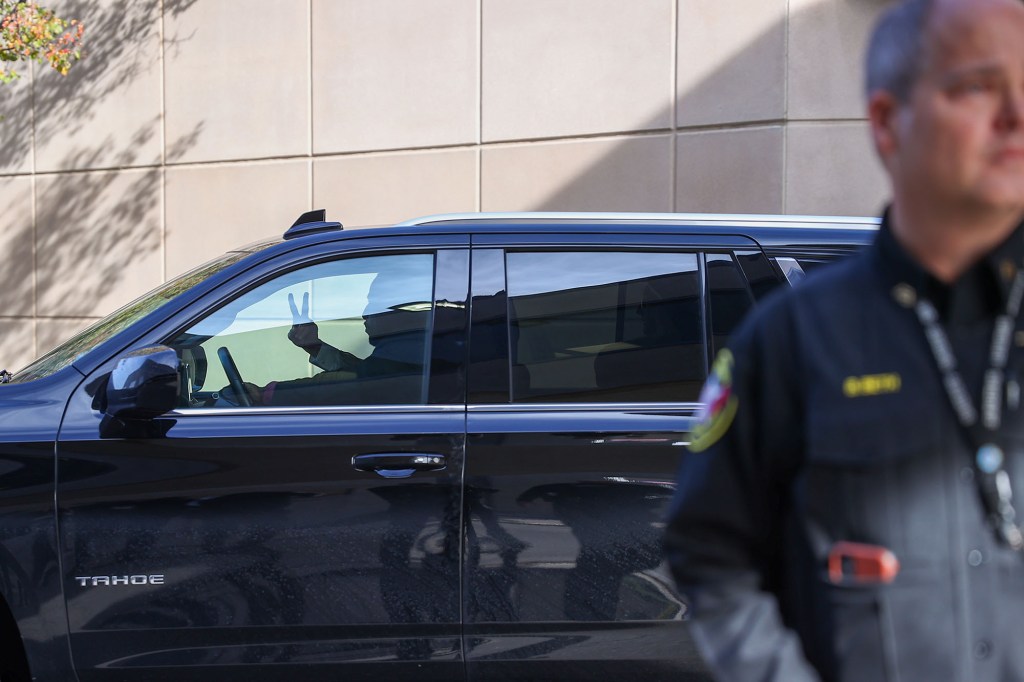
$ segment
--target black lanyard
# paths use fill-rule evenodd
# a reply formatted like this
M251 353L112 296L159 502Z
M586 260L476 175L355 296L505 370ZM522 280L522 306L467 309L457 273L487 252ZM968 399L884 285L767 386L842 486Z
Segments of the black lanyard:
M1019 271L1012 285L1005 310L995 321L989 355L989 366L985 373L979 414L960 373L949 337L939 322L937 310L929 300L915 296L911 299L902 292L894 292L899 302L917 301L910 304L923 328L930 349L940 372L943 385L954 412L976 451L974 463L981 496L998 537L1016 551L1024 550L1024 535L1015 520L1010 479L1005 467L1005 455L996 438L1003 417L1003 394L1006 383L1005 373L1013 334L1024 296L1024 272Z

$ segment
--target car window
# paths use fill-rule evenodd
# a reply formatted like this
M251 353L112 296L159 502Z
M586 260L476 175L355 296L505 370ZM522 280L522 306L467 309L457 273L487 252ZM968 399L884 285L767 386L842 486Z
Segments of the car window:
M425 403L430 331L433 308L433 256L429 254L399 254L353 258L317 264L283 274L245 293L195 323L168 343L181 356L184 376L180 407L277 406L416 404Z
M705 373L700 287L697 258L694 254L649 252L509 252L506 258L508 289L513 402L589 402L696 401Z
M761 301L784 281L777 274L765 254L759 250L751 251L737 251L735 254L756 301Z
M712 358L725 346L729 336L736 328L753 305L753 298L735 260L728 254L708 254L706 259L712 335Z
M839 248L827 251L816 251L812 250L804 251L787 250L777 252L772 258L783 271L790 283L794 284L808 274L825 266L839 261L856 253L856 249L848 249Z

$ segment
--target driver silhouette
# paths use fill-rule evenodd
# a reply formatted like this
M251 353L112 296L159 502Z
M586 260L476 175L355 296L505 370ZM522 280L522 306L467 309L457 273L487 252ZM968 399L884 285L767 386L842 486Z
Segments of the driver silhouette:
M304 293L300 307L291 293L288 298L293 323L287 338L309 355L309 362L323 371L311 377L271 382L262 387L249 383L243 384L253 405L304 405L421 403L427 331L431 309L412 309L399 305L385 306L382 301L385 283L378 274L370 285L363 314L363 326L372 351L364 358L326 343L320 338L319 327L310 316L309 293Z

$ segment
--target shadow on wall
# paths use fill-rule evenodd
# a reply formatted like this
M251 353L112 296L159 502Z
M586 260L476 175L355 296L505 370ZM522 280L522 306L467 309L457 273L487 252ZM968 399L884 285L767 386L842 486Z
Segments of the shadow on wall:
M37 187L36 243L38 276L37 302L41 317L89 317L108 313L142 292L160 284L162 267L161 199L162 173L157 167L113 172L65 173L40 178ZM178 158L193 144L199 135L197 131L167 150L167 160ZM100 151L78 151L74 160L88 166ZM131 152L126 151L118 155L127 167L138 161ZM40 344L54 345L62 339L40 338ZM134 135L140 142L151 132L141 130ZM59 336L66 336L65 330L56 330Z
M737 48L721 57L715 65L684 39L679 74L695 73L687 65L688 58L710 67L692 83L684 78L674 107L653 112L641 125L623 125L626 138L487 147L483 151L483 210L587 210L875 213L885 190L859 117L859 84L844 81L849 54L858 62L864 35L835 25L839 16L874 14L887 0L823 0L751 30L749 38L732 40ZM172 53L191 36L159 36L160 13L174 17L199 0L99 0L71 2L60 11L86 21L87 55L66 80L39 68L30 86L0 91L0 173L36 173L35 249L38 350L42 352L81 325L82 319L107 313L138 293L158 284L162 276L162 162L173 162L195 145L203 131L200 125L172 148L163 149L158 95L147 99L136 92L142 84L159 92L160 49ZM32 257L8 264L8 275L0 274L0 285L32 279ZM565 105L559 99L522 93L538 110ZM816 39L820 55L806 56L815 26L827 37ZM796 67L793 56L785 51L795 45L804 55ZM630 98L630 83L621 83L618 97ZM674 113L679 132L665 129ZM500 155L524 154L517 162ZM102 172L60 172L100 168ZM739 122L744 126L713 130Z
M651 130L651 136L635 136L606 143L611 149L584 163L564 144L552 142L551 153L538 154L535 171L508 178L489 176L485 150L483 210L650 211L875 215L880 210L888 188L875 155L864 120L860 66L870 22L891 0L822 0L769 25L690 86L677 92L676 112L659 112L634 130ZM678 131L664 130L664 121L675 114ZM684 78L686 53L682 50L678 77ZM843 24L851 15L864 25L851 27ZM487 184L500 185L489 202ZM792 43L798 29L801 55ZM629 97L629 84L622 84L622 97ZM557 98L546 102L557 107ZM676 147L669 141L676 134Z
M162 276L162 163L180 158L200 138L201 125L171 147L163 150L160 104L161 10L168 17L185 11L198 0L80 0L54 5L63 16L80 18L86 27L82 59L66 78L36 64L32 75L0 91L0 173L35 176L34 258L22 259L0 277L0 283L11 285L32 280L32 268L36 267L37 352L44 352L95 316L111 311L136 295L160 283ZM189 36L164 38L163 49L170 51Z
M63 16L79 18L86 26L82 61L76 63L66 78L36 64L31 94L26 93L8 104L14 109L5 116L3 137L0 141L0 168L29 170L33 141L44 144L56 138L66 140L83 131L107 101L149 71L159 68L159 52L145 49L148 44L159 40L161 4L167 14L176 15L185 11L199 0L110 0L98 2L86 2L79 0L61 6ZM81 152L72 152L66 161L58 164L59 169L77 168L74 162L84 160ZM159 120L153 126L153 133L159 132ZM168 49L173 49L175 39L170 39Z

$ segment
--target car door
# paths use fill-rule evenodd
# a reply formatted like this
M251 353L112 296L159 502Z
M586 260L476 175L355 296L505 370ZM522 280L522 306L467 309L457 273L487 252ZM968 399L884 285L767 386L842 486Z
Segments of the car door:
M751 257L760 253L753 241L742 238L648 236L629 234L541 238L536 235L490 235L474 240L465 508L466 551L464 573L467 666L470 680L542 680L711 679L685 627L686 605L677 593L661 556L662 522L708 368L710 344L720 342L754 300L735 256Z
M469 259L464 236L430 238L357 239L302 249L256 268L247 281L230 282L134 345L167 344L182 358L179 408L147 423L111 424L96 411L97 390L113 363L98 370L71 400L58 444L58 507L63 574L72 652L80 680L98 680L463 679L459 597L461 481L464 449L464 360ZM299 347L311 335L320 345Z

